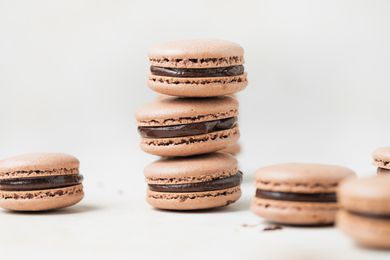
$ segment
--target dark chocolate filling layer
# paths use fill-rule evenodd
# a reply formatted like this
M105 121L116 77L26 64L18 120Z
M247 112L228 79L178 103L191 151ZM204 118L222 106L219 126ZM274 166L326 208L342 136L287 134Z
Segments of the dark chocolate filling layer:
M371 213L364 212L359 212L355 211L347 210L350 214L356 215L358 216L370 218L376 219L380 219L389 220L390 222L390 214Z
M195 183L173 184L149 184L148 186L150 190L158 192L172 192L176 193L195 192L200 192L220 190L226 189L238 186L242 183L243 174L240 170L237 174L225 178L217 179L211 181Z
M188 78L192 78L215 77L238 76L244 74L244 67L241 65L234 66L226 67L210 68L196 69L190 68L192 69L186 68L167 68L163 67L151 66L150 69L152 75L169 77Z
M183 137L187 136L207 134L212 132L225 130L233 128L237 122L237 117L232 117L230 118L222 119L211 121L201 122L197 123L185 124L169 126L145 127L138 127L138 130L141 136L145 138L166 138Z
M337 202L335 193L298 193L284 192L280 192L261 190L257 189L256 192L256 197L265 199L278 200L288 201L309 202Z
M71 186L76 185L81 183L83 179L83 175L77 175L72 175L48 176L43 177L21 178L10 179L6 179L0 180L0 190L7 191L29 191L36 190L51 189Z

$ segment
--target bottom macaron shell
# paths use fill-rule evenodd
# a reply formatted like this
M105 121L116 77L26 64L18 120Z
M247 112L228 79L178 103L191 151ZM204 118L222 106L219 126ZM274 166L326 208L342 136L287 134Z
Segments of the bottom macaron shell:
M81 184L69 187L54 189L43 190L29 191L18 191L14 192L10 191L0 191L0 207L5 209L17 211L42 211L49 210L58 209L70 206L75 204L82 200L84 196L83 187Z
M283 224L296 225L326 225L334 223L337 207L337 203L318 203L304 202L282 201L254 198L252 202L251 209L254 213L270 221Z
M244 89L247 85L246 74L238 76L223 77L203 78L179 78L158 76L150 75L148 84L151 89L156 92L163 94L172 96L191 97L211 97L216 96L229 95L235 93Z
M377 174L379 175L383 175L390 174L390 170L389 169L379 168L377 170Z
M390 220L382 219L378 219L358 216L347 212L341 209L337 215L337 226L343 231L357 241L360 245L368 247L379 248L390 248Z
M207 209L219 207L226 206L238 200L241 195L241 191L240 187L234 187L228 189L213 191L204 192L184 193L171 193L155 192L148 189L147 194L147 200L149 204L156 208L162 209L173 210L194 210Z
M151 139L147 138L143 138L141 142L141 149L146 152L154 155L163 156L185 156L208 153L217 151L225 148L233 144L238 141L239 137L239 130L237 126L234 128L202 135L184 137L174 138Z

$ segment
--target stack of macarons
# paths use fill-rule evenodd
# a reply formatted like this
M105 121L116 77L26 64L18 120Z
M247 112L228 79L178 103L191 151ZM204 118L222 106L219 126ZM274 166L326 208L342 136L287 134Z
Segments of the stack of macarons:
M141 139L141 149L150 154L165 157L145 168L145 176L148 184L147 201L156 208L174 210L192 210L212 208L229 204L237 200L241 193L240 188L242 173L238 170L236 159L230 154L218 152L224 150L231 153L238 152L237 142L239 138L238 115L238 100L231 95L246 88L247 80L243 65L244 61L243 48L237 44L231 42L219 40L188 40L165 43L155 46L149 51L150 72L148 82L148 86L160 96L156 100L139 108L136 114L138 129Z

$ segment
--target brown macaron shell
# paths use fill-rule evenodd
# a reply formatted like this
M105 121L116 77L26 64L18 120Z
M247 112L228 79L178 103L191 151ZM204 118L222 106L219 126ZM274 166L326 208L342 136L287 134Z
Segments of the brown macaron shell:
M5 159L0 161L0 180L12 181L13 179L18 180L28 180L36 178L51 178L57 176L79 175L79 160L73 156L59 153L38 153L36 154L26 154ZM84 197L83 187L81 183L64 186L65 187L30 190L0 190L0 207L10 210L21 211L37 211L57 209L70 206L79 202Z
M231 145L226 148L222 150L221 151L221 152L225 152L233 155L238 155L241 151L241 145L240 143L236 143L232 145Z
M359 179L343 181L338 190L338 197L341 209L338 214L337 221L337 226L361 245L376 248L390 248L390 175L380 175Z
M378 167L381 168L390 170L390 147L383 147L376 149L373 153L372 158L373 156L373 164Z
M205 69L226 67L239 66L244 65L244 51L242 47L237 44L228 41L204 39L205 40L187 40L164 43L153 47L149 53L149 59L151 66L176 69ZM208 97L226 95L232 94L242 90L247 86L247 75L245 72L239 75L235 75L212 77L205 76L201 77L181 77L170 75L156 75L150 72L148 84L151 89L159 93L175 96L188 97Z
M136 112L136 116L138 127L157 127L172 126L186 124L191 124L210 121L235 117L238 115L238 103L236 99L226 96L222 97L199 99L167 98L158 100L142 107ZM221 150L238 141L239 137L239 130L237 125L232 128L208 133L204 134L165 138L149 138L143 137L141 140L141 148L148 153L161 156L184 156L207 153Z
M236 159L231 155L224 153L214 153L189 157L182 157L161 159L147 166L144 171L145 177L148 185L168 185L193 184L200 184L231 177L239 173ZM154 207L162 209L175 210L193 210L213 208L227 205L239 199L241 195L240 185L237 186L211 190L204 190L188 192L164 192L152 191L149 187L147 193L147 201Z
M328 194L334 196L339 182L345 178L356 176L352 170L341 166L317 164L301 163L288 163L265 167L260 169L256 173L256 189L270 192L300 194L311 194L315 195ZM337 209L337 202L324 202L296 201L280 199L279 200L259 197L254 197L252 204L252 211L268 220L284 224L299 225L324 225L333 223Z

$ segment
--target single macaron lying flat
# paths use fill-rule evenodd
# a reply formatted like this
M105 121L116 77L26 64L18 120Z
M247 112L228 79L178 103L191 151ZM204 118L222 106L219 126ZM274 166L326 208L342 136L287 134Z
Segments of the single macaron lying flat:
M256 195L252 202L252 211L258 215L270 221L286 224L297 225L320 225L333 224L337 209L336 189L340 181L346 178L355 176L354 172L347 168L339 166L318 164L296 163L287 163L260 168L256 173Z
M383 147L376 149L373 153L372 158L373 156L373 163L377 168L378 166L377 173L380 174L389 174L390 172L390 147Z
M206 39L204 40L185 40L165 43L152 47L149 53L149 60L151 65L148 84L151 89L159 93L173 96L190 97L209 97L233 94L245 88L247 84L247 77L243 67L244 61L244 51L242 47L237 44L227 41Z
M338 198L341 209L337 216L337 226L360 244L364 246L378 248L390 248L390 176L386 175L382 175L367 178L348 180L341 183L338 192Z
M225 148L232 144L236 143L239 137L239 131L237 123L238 107L238 102L233 98L225 96L221 97L199 99L191 98L165 98L146 105L140 108L136 113L136 118L138 126L138 130L142 138L141 143L141 148L148 153L161 156L186 156L207 153L217 151Z
M219 207L228 205L239 199L241 195L240 185L242 181L242 173L238 170L237 161L232 155L224 153L213 153L209 154L187 157L166 158L156 161L145 168L144 172L148 186L147 195L147 200L153 207L161 209L178 210L195 210Z
M78 203L84 196L82 183L83 177L79 173L79 163L78 159L70 155L53 153L42 153L38 154L29 154L17 156L6 159L0 161L0 207L11 210L20 211L38 211L49 210L67 207Z

